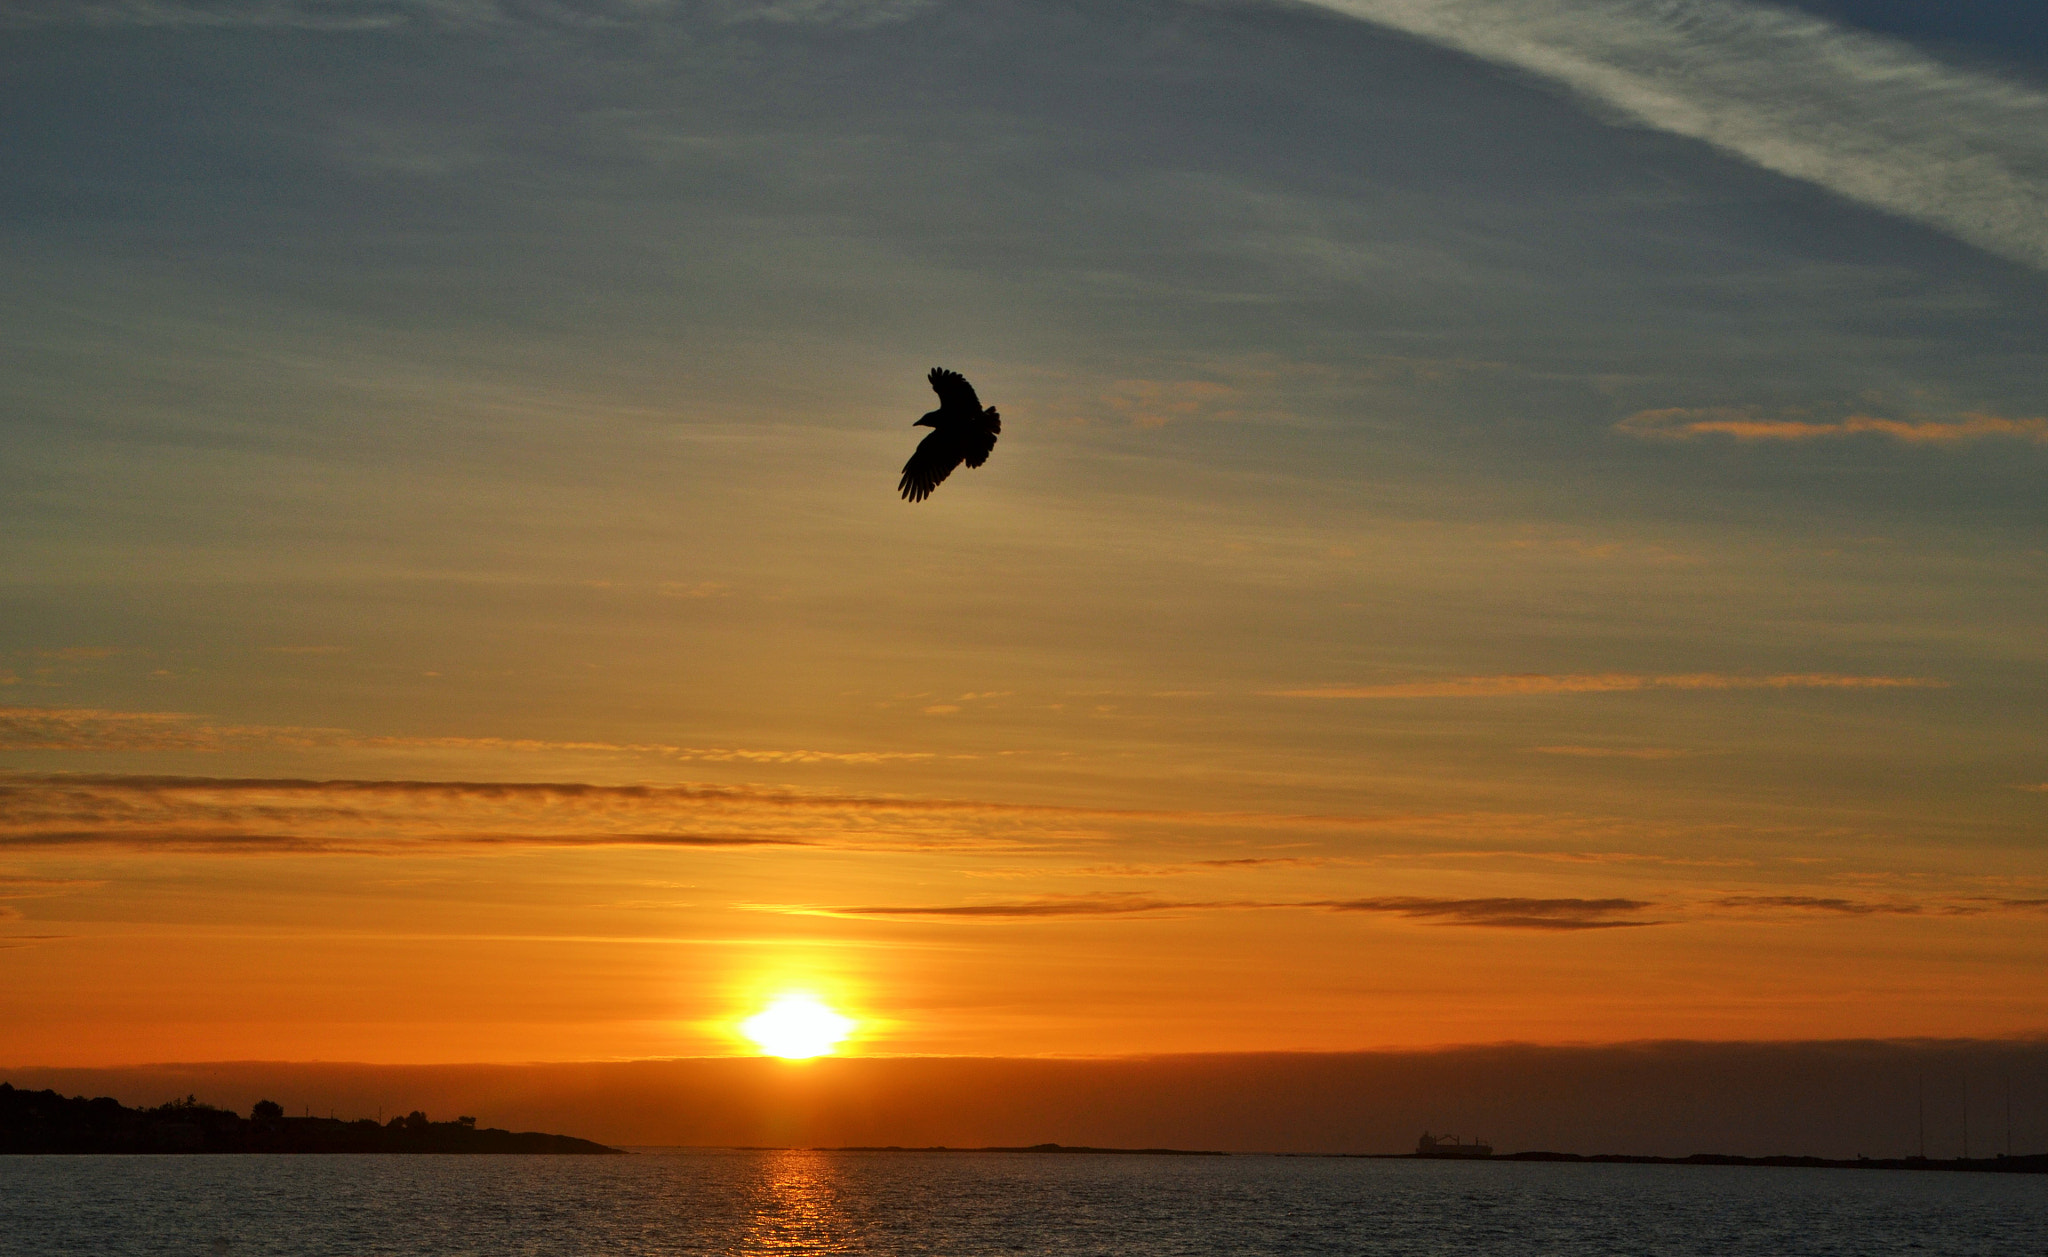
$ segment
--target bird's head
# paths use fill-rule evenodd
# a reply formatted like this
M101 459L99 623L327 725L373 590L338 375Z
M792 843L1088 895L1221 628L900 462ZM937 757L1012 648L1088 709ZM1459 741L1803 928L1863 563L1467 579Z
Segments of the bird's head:
M918 420L914 421L913 426L924 426L937 428L938 424L938 418L941 412L935 410L926 414Z

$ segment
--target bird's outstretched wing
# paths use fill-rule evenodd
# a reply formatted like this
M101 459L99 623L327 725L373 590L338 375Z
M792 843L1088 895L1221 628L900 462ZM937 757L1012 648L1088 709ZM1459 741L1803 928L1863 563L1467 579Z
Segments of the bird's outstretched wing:
M974 389L960 373L940 368L932 368L928 377L931 386L940 399L942 408L948 410L963 409L969 413L980 413L982 408Z
M922 440L904 466L899 483L899 491L906 501L915 502L922 501L962 462L967 453L962 440L965 435L956 429L935 429Z
M989 407L982 414L981 421L964 427L960 432L963 459L968 468L978 468L986 461L993 449L1001 430L1001 420L995 408Z

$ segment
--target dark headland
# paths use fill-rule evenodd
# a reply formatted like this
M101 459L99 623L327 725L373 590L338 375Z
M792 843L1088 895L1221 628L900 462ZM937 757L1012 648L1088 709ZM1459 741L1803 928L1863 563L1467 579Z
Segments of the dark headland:
M52 1090L26 1091L0 1081L0 1154L264 1153L595 1154L615 1154L621 1150L565 1135L477 1128L474 1117L436 1123L418 1111L385 1122L285 1115L279 1104L259 1101L249 1118L187 1098L150 1108L128 1108L112 1098L65 1097Z

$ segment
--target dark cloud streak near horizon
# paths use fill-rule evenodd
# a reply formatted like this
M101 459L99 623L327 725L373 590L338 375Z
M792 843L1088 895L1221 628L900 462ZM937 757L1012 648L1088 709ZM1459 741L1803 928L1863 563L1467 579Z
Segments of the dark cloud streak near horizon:
M1551 931L1567 931L1659 925L1666 922L1620 919L1616 915L1658 906L1647 901L1519 898L1447 899L1401 896L1340 900L1270 901L1181 901L1131 896L1097 895L1050 898L1019 902L910 907L854 906L823 909L831 915L893 919L961 920L1015 920L1158 915L1179 912L1308 909L1342 913L1375 913L1425 921L1435 925Z

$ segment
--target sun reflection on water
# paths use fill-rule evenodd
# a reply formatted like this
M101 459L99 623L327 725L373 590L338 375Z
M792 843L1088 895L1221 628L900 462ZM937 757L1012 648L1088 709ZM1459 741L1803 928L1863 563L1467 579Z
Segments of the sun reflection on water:
M851 1252L856 1248L857 1227L842 1205L839 1168L828 1155L802 1150L787 1150L764 1155L752 1190L751 1215L734 1251L743 1254L811 1254Z

